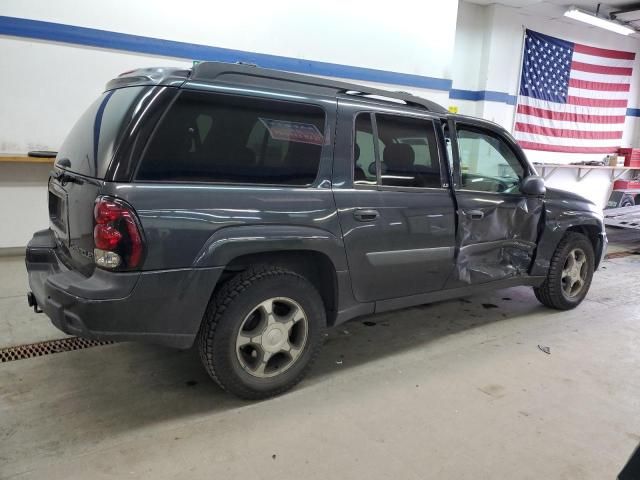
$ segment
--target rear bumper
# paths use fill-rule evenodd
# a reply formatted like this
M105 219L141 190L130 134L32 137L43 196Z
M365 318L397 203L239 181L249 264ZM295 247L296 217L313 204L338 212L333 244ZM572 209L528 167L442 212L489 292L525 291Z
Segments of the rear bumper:
M124 340L145 341L180 348L188 348L193 344L212 291L224 267L178 269L161 271L116 273L98 269L88 277L66 267L58 258L55 242L49 230L37 231L27 246L26 261L30 288L38 305L51 320L54 325L65 333L100 340Z

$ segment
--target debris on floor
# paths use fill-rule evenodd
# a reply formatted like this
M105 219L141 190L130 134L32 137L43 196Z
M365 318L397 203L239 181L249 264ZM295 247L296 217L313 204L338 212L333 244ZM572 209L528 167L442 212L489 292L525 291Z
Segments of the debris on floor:
M487 309L498 308L498 306L494 304L490 303L484 303L482 304L483 308Z
M541 345L537 345L538 349L547 354L550 354L550 347Z
M363 321L365 322L361 322L366 326L375 326L376 324L375 322L371 321Z

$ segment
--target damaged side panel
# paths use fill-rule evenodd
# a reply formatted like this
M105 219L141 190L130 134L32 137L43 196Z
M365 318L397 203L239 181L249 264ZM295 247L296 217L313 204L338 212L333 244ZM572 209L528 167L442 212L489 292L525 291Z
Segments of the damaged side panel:
M594 244L594 252L596 256L596 269L603 254L603 239L604 233L602 219L602 215L591 202L570 193L548 188L545 200L545 218L530 274L534 276L546 275L550 266L550 262L558 244L567 231L576 228L587 233L590 239Z
M466 191L457 191L458 208L457 255L457 266L456 273L449 283L450 288L472 284L476 284L518 276L527 275L532 264L544 216L543 199L526 197L518 193L506 193L502 194Z

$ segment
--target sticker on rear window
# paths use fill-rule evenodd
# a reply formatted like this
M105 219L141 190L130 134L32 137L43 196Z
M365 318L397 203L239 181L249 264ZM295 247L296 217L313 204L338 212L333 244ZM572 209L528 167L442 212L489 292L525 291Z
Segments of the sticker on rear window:
M318 145L322 145L324 138L322 134L316 126L312 124L281 120L264 118L260 117L259 119L267 129L271 137L276 140L288 141Z

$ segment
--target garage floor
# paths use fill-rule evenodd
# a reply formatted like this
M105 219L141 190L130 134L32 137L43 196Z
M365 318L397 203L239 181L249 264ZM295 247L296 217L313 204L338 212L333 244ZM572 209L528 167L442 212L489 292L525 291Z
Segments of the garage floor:
M640 440L640 308L640 255L624 255L627 250L640 251L640 235L615 230L611 235L613 256L597 274L587 300L576 311L554 312L538 304L529 288L515 288L356 320L331 331L311 375L290 394L259 403L242 402L223 393L205 374L194 351L176 351L154 346L123 343L0 364L0 478L206 478L315 479L340 478L453 479L512 478L595 479L614 478ZM0 347L62 337L43 316L30 313L23 298L27 285L21 258L0 258ZM537 345L550 347L550 355L541 351Z

